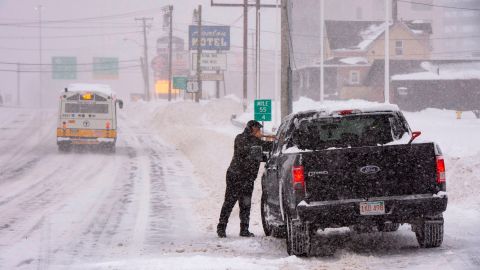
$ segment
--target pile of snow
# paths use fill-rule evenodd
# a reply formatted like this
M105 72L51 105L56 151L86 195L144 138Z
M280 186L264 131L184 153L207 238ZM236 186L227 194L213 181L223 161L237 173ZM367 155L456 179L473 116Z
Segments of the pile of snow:
M368 60L364 57L346 57L348 58L343 58L339 60L340 62L351 65L366 64L368 64Z

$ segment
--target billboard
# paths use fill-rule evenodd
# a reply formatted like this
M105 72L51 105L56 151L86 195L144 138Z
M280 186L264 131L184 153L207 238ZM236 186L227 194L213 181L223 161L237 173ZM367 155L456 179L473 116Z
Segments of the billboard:
M230 50L230 26L202 26L202 30L201 41L199 39L199 35L198 26L194 25L189 25L189 50L197 50L200 42L202 50Z

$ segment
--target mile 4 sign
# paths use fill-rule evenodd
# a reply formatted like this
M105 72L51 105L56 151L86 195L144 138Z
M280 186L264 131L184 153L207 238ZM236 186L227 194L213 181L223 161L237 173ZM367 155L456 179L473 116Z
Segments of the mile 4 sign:
M257 121L272 121L272 100L270 99L264 99L260 100L255 100L254 103L254 119Z

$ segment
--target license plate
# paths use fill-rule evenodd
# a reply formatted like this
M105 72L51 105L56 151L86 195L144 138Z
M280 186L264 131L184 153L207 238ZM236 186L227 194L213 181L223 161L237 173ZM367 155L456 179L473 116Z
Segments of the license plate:
M360 202L360 214L363 215L381 215L385 214L385 206L384 201L376 201L372 202Z

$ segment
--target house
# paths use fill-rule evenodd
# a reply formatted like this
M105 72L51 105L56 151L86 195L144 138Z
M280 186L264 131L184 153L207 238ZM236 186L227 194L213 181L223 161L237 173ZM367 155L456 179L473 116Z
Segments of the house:
M327 98L336 99L345 99L358 98L376 101L383 100L383 90L379 92L365 84L372 65L377 60L384 60L384 37L385 23L377 21L339 21L327 20L325 24L326 35L325 44L325 60L324 64L325 72L325 93ZM390 25L390 59L395 60L431 59L431 47L429 38L432 33L431 24L417 19L416 21L397 21ZM294 85L300 91L296 94L315 98L319 97L319 84L318 77L320 76L319 61L317 58L311 65L297 69L294 75Z

